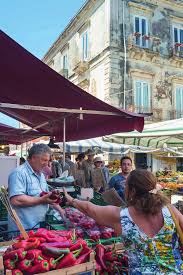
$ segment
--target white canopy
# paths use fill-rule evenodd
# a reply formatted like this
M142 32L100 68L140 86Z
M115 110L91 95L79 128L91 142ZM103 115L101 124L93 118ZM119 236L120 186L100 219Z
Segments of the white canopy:
M71 153L80 153L84 152L88 149L90 148L91 149L98 150L103 152L107 152L112 154L123 154L129 147L128 145L118 144L103 141L101 137L97 138L94 138L83 140L76 141L66 142L66 152ZM63 147L63 143L56 143L60 146L61 150Z

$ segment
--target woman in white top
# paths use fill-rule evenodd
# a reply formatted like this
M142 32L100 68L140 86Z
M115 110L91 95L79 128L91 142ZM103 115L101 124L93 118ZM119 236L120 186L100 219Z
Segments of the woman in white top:
M162 195L156 188L156 178L152 173L146 170L139 169L131 172L126 182L125 193L127 208L123 209L113 206L98 206L91 203L74 199L65 192L65 195L69 203L87 215L95 219L98 224L113 227L118 234L122 236L122 240L127 251L129 260L129 274L183 274L183 263L181 256L177 233L175 225L170 213L166 205L169 203L167 198ZM182 230L183 230L183 216L175 207L171 206L171 207Z

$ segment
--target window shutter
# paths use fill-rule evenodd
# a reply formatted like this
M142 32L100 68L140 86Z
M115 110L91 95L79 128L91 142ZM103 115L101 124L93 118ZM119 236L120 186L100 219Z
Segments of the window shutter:
M139 24L140 26L139 22L139 18L137 17L135 17L135 32L140 32L140 31Z
M180 43L182 43L183 45L183 30L181 28L180 33Z
M135 100L135 104L138 109L139 110L142 104L142 95L141 86L141 82L137 81L136 82L136 89Z
M174 28L174 42L177 43L178 41L178 32L177 28Z
M143 83L143 103L144 111L147 112L149 111L150 103L150 94L149 87L148 83Z
M176 118L179 118L180 117L181 105L182 107L181 98L181 88L176 88Z
M143 36L148 34L147 25L147 21L144 19L142 19L142 45L143 47L147 47L148 42Z
M88 32L86 32L85 37L85 59L89 58L88 57Z
M146 31L146 20L144 19L142 19L142 36L146 34L147 34Z
M63 69L68 69L67 55L64 55L63 58Z
M84 39L84 35L82 35L82 58L84 61L85 56L84 58L84 46L85 44Z

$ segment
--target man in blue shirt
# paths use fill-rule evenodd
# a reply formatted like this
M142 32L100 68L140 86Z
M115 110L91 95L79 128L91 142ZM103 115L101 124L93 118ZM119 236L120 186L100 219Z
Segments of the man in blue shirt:
M124 157L122 157L120 161L121 168L121 172L118 174L112 177L109 182L109 188L114 188L118 193L121 198L125 201L125 196L124 192L126 180L132 169L132 159L130 157L126 156Z
M9 177L8 184L8 189L10 201L12 206L15 210L19 217L25 229L30 229L35 226L39 227L39 223L46 220L45 218L49 205L50 204L62 214L63 214L63 210L55 204L55 200L49 199L50 193L40 197L40 193L44 191L48 193L48 188L46 180L42 172L43 168L48 165L48 162L50 158L51 150L47 145L43 144L35 144L29 151L29 155L27 161L12 172ZM17 227L13 220L9 217L9 230L12 231L17 230Z

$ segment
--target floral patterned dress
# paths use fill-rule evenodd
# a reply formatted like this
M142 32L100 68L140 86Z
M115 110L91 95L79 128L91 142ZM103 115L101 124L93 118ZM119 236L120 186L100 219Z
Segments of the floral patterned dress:
M163 207L162 211L164 219L164 226L160 230L157 235L152 238L148 237L133 221L131 217L127 208L121 210L122 239L128 254L129 260L129 275L152 274L154 275L165 274L171 275L176 274L183 274L183 263L179 249L179 243L177 235L176 228L170 213L167 207Z

